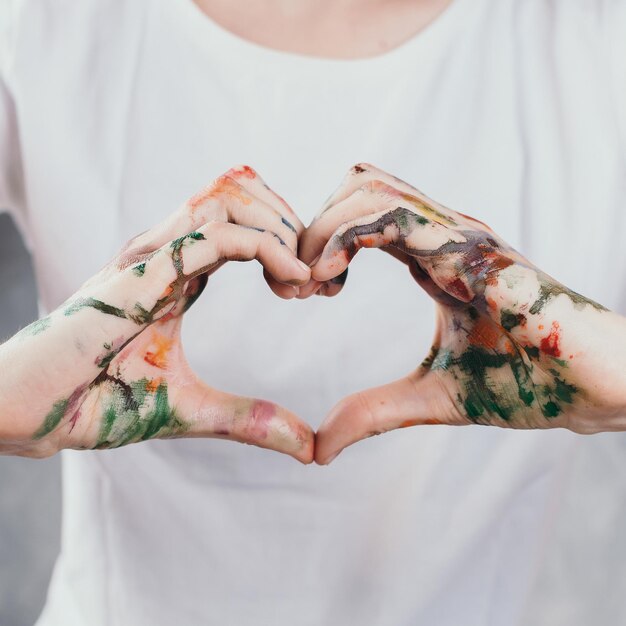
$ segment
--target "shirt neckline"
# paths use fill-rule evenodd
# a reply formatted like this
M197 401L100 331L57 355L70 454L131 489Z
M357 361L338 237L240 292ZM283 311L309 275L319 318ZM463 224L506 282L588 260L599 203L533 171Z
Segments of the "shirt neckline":
M276 49L245 39L222 26L204 12L191 0L177 0L176 3L165 1L170 6L178 5L191 33L202 40L206 46L208 40L218 44L224 54L234 54L258 63L266 62L296 64L301 68L306 67L328 69L341 68L355 70L397 62L418 52L427 55L437 41L446 37L463 22L463 17L470 5L470 0L455 0L437 17L425 27L400 44L389 50L373 56L344 59L340 58L322 57Z

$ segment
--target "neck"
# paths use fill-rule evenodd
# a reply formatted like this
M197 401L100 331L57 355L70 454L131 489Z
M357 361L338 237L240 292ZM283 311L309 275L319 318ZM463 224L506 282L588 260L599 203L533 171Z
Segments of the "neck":
M415 35L438 17L453 0L249 0L245 3L234 3L230 0L193 0L209 17L224 28L245 39L264 46L284 51L319 57L344 58L355 58L375 56L398 46Z

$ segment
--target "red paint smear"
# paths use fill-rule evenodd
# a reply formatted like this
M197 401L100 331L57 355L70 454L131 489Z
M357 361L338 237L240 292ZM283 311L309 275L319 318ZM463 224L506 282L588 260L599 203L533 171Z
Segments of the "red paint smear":
M71 433L79 418L81 414L81 412L80 408L75 411L75 412L69 422L70 426L70 430L69 432Z
M446 285L446 289L450 294L464 302L469 302L472 298L467 288L464 283L460 278L456 278L456 279Z
M557 321L552 323L551 331L549 335L541 340L540 346L542 351L547 354L554 357L559 357L561 353L559 345L560 337L559 333L561 329Z
M233 168L229 171L227 175L231 175L237 177L243 176L249 179L253 179L256 178L256 172L250 167L245 165L240 168Z

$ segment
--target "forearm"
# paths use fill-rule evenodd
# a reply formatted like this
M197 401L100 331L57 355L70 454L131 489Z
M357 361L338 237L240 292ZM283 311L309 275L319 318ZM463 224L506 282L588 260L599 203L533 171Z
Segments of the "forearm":
M139 329L133 321L110 315L102 315L91 307L67 316L65 307L57 310L43 320L39 320L24 329L0 346L0 371L4 372L0 380L0 451L10 453L13 446L30 445L40 439L46 425L57 421L57 413L70 404L72 399L104 370L115 354L136 335Z

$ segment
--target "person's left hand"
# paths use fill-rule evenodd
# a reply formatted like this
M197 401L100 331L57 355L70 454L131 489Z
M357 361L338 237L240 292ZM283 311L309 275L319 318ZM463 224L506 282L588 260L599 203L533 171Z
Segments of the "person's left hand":
M341 401L331 412L316 435L316 462L326 465L344 448L360 439L396 428L420 424L480 424L516 428L540 428L563 427L581 433L626 429L626 319L564 286L532 264L482 223L437 204L409 185L369 165L356 165L300 240L299 257L312 266L313 282L299 290L302 298L317 291L330 296L341 291L349 262L360 248L382 248L406 264L418 284L437 302L437 325L431 352L411 374L393 383L355 394Z

